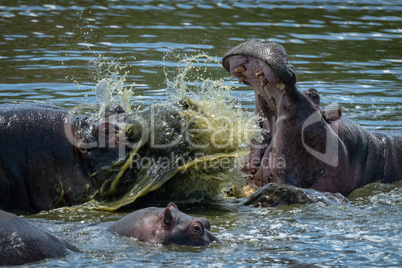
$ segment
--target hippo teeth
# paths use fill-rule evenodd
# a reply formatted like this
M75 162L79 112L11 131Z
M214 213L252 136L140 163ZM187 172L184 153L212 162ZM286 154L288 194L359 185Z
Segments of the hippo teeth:
M254 75L258 77L259 76L263 76L264 74L265 73L261 70L260 70Z
M246 71L246 67L244 66L238 66L235 70L235 72L241 73Z
M282 90L286 87L285 86L282 82L278 82L276 85L277 88L281 90Z
M246 77L247 76L242 75L244 76L241 76L238 80L240 83L244 81L245 81Z

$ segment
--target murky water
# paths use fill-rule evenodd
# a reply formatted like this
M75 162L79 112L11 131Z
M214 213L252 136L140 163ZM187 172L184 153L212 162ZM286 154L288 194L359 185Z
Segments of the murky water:
M225 52L242 41L252 38L278 42L284 46L297 71L299 88L315 87L320 90L323 105L338 101L345 115L369 129L402 129L402 14L402 1L359 1L218 1L53 1L48 3L41 1L4 1L0 2L0 103L23 102L44 102L70 108L97 102L93 90L98 80L109 70L95 62L100 55L126 67L121 73L127 72L127 87L133 83L138 101L144 105L167 100L167 77L176 77L179 60L202 52L219 60ZM350 194L351 205L346 207L327 207L319 205L299 206L260 209L243 206L237 203L215 204L179 204L180 209L195 216L207 216L212 222L212 231L225 243L204 249L175 246L155 246L117 237L109 233L91 229L76 229L84 223L119 219L124 214L60 209L33 216L31 220L77 245L84 252L61 259L42 262L34 266L150 266L262 266L279 266L297 263L312 263L322 266L349 267L353 266L398 267L402 266L401 183L389 185L373 184ZM248 87L229 80L229 74L218 64L201 61L196 64L205 68L204 76L213 79L225 78L225 83L234 85L232 95L239 100L244 110L254 110L253 93Z

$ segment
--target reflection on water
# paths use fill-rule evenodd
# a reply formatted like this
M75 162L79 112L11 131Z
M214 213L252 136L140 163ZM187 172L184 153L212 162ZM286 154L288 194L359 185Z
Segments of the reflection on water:
M180 59L203 52L218 60L230 48L247 39L253 38L278 42L285 47L297 71L299 88L304 89L314 87L320 90L323 104L338 101L344 115L350 117L369 129L402 129L402 62L400 49L402 42L402 3L395 1L296 1L194 1L57 1L48 4L24 0L16 1L4 0L0 4L0 103L19 102L44 102L71 108L78 105L97 103L93 90L98 80L93 63L101 55L128 66L127 87L134 83L136 97L146 105L167 100L168 95L166 75L175 77ZM71 256L66 259L43 262L42 266L98 265L102 266L139 265L157 266L164 265L242 265L246 266L303 263L314 263L326 266L401 266L400 243L401 239L400 208L401 184L388 186L375 185L353 194L351 207L296 206L268 209L247 208L237 204L226 204L224 209L220 206L188 206L188 213L209 217L213 225L212 231L226 243L205 249L191 249L177 246L161 247L119 239L111 234L100 234L86 229L75 230L83 222L115 219L123 215L117 214L84 212L74 213L64 209L42 214L45 220L34 218L38 223L81 246L85 253ZM198 66L205 66L207 77L213 80L225 78L225 83L233 85L233 94L245 109L251 110L255 107L253 93L248 87L229 80L229 74L218 64L199 62Z

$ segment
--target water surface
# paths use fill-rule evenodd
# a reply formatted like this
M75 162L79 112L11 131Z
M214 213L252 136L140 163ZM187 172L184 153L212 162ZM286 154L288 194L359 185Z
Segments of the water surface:
M315 87L320 92L323 105L338 101L343 113L368 129L402 129L402 3L398 1L255 1L82 1L5 1L0 2L0 103L43 102L71 108L84 104L95 104L96 99L92 90L107 70L95 62L100 56L125 66L127 85L134 83L137 98L145 105L167 100L166 74L172 78L177 74L179 60L202 52L219 60L226 51L243 41L253 38L277 42L284 46L297 72L299 88ZM351 205L344 207L328 207L317 205L256 209L229 202L225 204L178 204L181 209L195 216L206 216L212 221L212 231L225 242L205 249L176 246L155 246L117 237L112 234L88 229L77 229L81 224L98 220L115 220L125 214L61 209L34 216L31 220L77 245L84 252L62 259L41 262L35 266L105 266L112 267L145 265L149 267L172 266L280 266L298 263L312 263L322 266L351 267L398 267L402 266L401 183L390 185L373 184L350 195ZM229 75L220 65L200 61L197 65L206 67L205 76L214 79L225 78L225 83L234 85L232 94L240 101L242 110L254 110L253 93L249 88L229 79Z

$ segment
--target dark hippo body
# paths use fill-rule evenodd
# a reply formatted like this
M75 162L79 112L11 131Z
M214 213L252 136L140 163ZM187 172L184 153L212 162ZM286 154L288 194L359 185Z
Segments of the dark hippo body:
M85 117L75 117L65 109L47 105L35 104L23 104L17 105L0 105L0 209L32 213L57 207L82 203L96 190L92 183L88 178L93 172L117 159L118 159L118 128L110 122L96 122Z
M221 242L210 231L211 226L209 220L205 218L194 218L178 210L177 206L173 203L169 203L166 208L151 207L138 210L127 215L121 219L115 222L110 222L98 224L99 227L105 227L114 232L122 236L137 238L139 241L165 245L170 244L176 244L194 246L207 246L214 241Z
M46 231L33 225L25 219L19 217L13 214L0 210L0 265L19 265L42 260L48 258L58 258L66 256L70 251L79 252L77 248L71 244L65 241L60 239Z
M251 205L255 207L274 207L283 205L300 204L310 204L317 203L329 206L348 205L349 203L348 199L339 193L320 192L312 189L301 188L293 186L286 184L279 184L270 182L259 189L248 198L244 203L244 205Z
M246 158L243 171L251 175L250 184L258 188L270 182L283 183L305 188L310 188L320 191L338 193L346 195L355 189L371 182L380 181L386 183L402 180L402 131L376 132L369 132L354 122L345 118L341 118L341 110L336 107L326 109L320 108L320 98L316 89L309 89L302 92L296 88L296 76L294 68L288 61L286 53L283 47L275 43L265 43L253 40L241 44L228 52L223 58L222 62L224 67L234 76L254 89L256 106L255 112L262 117L261 126L263 130L264 141L260 142L253 140L250 144L251 152Z
M118 106L101 109L106 115L90 117L75 115L64 109L48 105L36 104L0 105L0 203L0 208L10 212L31 213L66 206L81 204L92 201L84 206L108 210L115 210L134 203L136 199L154 191L154 199L173 200L193 199L194 194L205 199L214 199L222 193L217 185L225 182L210 180L192 185L187 183L185 188L175 186L185 180L187 169L196 173L220 174L230 170L230 165L213 166L209 164L218 159L225 159L235 162L236 152L240 150L241 143L222 148L213 148L212 143L206 143L207 149L204 145L197 146L200 141L204 142L207 136L202 131L192 131L205 121L198 119L204 116L197 104L186 97L176 103L157 103L131 113L126 113ZM204 163L200 169L199 163Z

